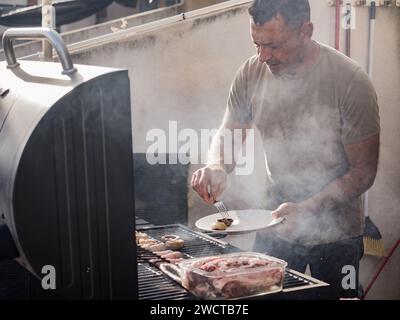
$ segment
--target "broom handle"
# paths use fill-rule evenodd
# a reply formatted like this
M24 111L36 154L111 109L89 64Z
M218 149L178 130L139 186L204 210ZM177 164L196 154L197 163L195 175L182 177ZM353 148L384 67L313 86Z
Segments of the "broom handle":
M388 255L384 260L378 271L375 274L365 291L362 298L364 300L370 290L374 284L376 280L381 273L383 269L394 253L397 248L400 244L400 240L399 238L390 251Z
M373 77L373 73L374 51L375 29L376 9L376 5L375 1L372 1L369 10L369 22L368 45L368 58L367 71L369 76L372 82ZM363 200L363 208L364 216L367 217L369 216L368 205L369 207L369 191L367 190L364 195Z
M366 191L363 196L363 208L364 216L367 217L369 216L369 212L368 208L369 202L369 191Z

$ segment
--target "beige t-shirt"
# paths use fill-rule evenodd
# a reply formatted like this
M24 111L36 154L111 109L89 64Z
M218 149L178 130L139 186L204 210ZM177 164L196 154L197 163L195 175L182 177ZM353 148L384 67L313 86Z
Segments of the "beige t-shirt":
M376 94L369 77L355 62L330 47L320 44L320 51L316 63L306 72L296 75L274 76L265 64L260 63L257 56L253 56L244 63L237 73L232 85L225 116L226 122L253 123L260 131L263 142L268 175L268 207L273 210L280 204L286 202L299 202L308 198L348 170L349 166L343 145L357 143L380 132L379 113ZM328 243L360 235L363 231L364 222L361 206L361 200L358 198L343 206L313 215L307 214L292 217L294 228L290 233L279 227L274 228L280 237L289 241L309 245Z

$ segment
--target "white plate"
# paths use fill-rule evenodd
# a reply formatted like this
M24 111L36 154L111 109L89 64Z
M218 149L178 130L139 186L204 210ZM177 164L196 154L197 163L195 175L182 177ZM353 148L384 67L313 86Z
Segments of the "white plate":
M209 215L198 220L194 225L201 230L208 231L228 233L241 233L254 231L265 228L271 227L283 221L283 218L279 218L274 220L270 213L273 211L265 210L252 209L250 210L236 210L228 211L230 217L234 220L231 226L224 230L212 230L212 224L222 217L220 213Z

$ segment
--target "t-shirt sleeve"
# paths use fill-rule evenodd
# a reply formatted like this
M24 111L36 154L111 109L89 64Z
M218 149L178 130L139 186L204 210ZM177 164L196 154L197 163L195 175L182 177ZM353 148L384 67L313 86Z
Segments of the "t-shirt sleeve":
M351 144L360 142L380 132L380 126L379 109L377 101L377 96L375 90L371 81L367 74L360 68L355 73L346 92L345 96L341 104L342 124L342 142L345 144Z
M224 121L226 123L230 123L247 124L252 121L252 114L251 105L249 97L248 86L249 79L248 78L248 62L245 62L240 68L237 72L234 78L233 82L231 86L226 109Z

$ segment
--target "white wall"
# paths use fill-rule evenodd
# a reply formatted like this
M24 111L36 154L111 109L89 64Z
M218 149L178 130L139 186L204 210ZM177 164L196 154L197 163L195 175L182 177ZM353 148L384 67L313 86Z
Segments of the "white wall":
M235 72L242 62L255 51L250 40L246 6L194 20L189 19L160 28L128 35L118 41L84 50L78 50L72 55L75 62L115 67L128 68L130 72L134 128L134 152L144 152L149 144L145 142L146 133L153 128L168 129L168 120L177 120L179 128L216 128L222 118L231 81ZM393 8L379 8L377 13L374 73L374 82L378 93L381 111L382 143L378 175L374 186L371 191L370 208L371 216L382 232L386 248L390 247L400 235L399 197L400 193L400 130L399 125L400 115L398 86L400 79L400 9ZM262 154L260 150L257 155L256 172L252 175L244 178L230 177L229 187L223 198L231 208L261 207L263 200L263 185L265 177ZM390 298L400 299L399 269L400 261L398 252L391 260L368 297L372 299ZM334 9L327 6L325 1L311 0L313 20L315 24L315 38L332 46L334 37ZM364 67L366 63L367 33L367 9L359 8L357 12L357 27L352 33L352 56ZM212 213L214 209L202 203L194 193L189 192L190 224L200 217ZM362 261L361 272L362 283L366 286L382 260L366 256ZM251 248L252 234L245 237L232 237L232 241L245 249Z

